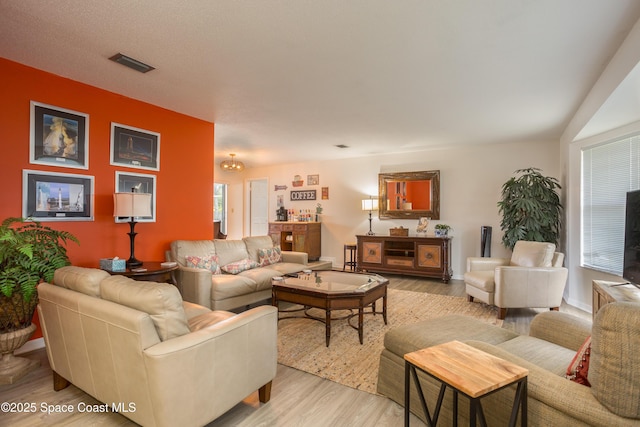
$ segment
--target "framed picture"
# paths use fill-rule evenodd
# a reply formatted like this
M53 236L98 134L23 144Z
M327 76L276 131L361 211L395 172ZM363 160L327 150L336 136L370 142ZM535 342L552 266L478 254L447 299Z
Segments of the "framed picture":
M23 201L22 216L40 221L93 221L94 176L90 176L38 171L30 170L23 170Z
M31 101L30 106L30 163L82 169L88 169L89 116L86 114L53 106Z
M153 170L158 171L160 163L160 134L158 133L111 122L111 165Z
M329 187L322 187L322 196L321 196L323 200L325 200L329 199Z
M316 175L308 175L307 178L307 185L311 186L312 185L319 185L319 175L315 174Z
M144 193L148 193L152 195L151 200L151 208L152 216L148 217L137 217L136 222L156 222L156 175L116 172L116 179L115 186L116 192L131 192L133 188L137 192ZM129 221L129 217L115 217L115 222L120 223Z

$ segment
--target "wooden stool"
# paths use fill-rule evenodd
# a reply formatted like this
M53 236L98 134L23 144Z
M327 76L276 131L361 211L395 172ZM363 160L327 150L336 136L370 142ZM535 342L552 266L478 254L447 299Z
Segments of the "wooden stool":
M344 244L344 257L343 272L348 266L351 271L356 271L357 265L357 246L354 242L350 244ZM349 261L346 260L349 259Z

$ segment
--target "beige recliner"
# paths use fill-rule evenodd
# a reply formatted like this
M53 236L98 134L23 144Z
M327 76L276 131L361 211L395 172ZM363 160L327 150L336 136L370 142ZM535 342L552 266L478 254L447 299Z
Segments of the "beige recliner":
M561 304L568 273L567 269L563 267L564 254L555 251L555 245L551 243L527 241L518 241L514 247L511 259L484 257L468 257L467 262L467 271L464 276L467 296L469 301L476 299L499 308L498 319L504 319L508 308L544 308L548 307L554 310L558 310Z
M263 306L238 314L210 309L183 301L176 287L165 283L135 281L122 276L111 276L102 270L69 266L56 270L53 284L43 283L38 286L39 303L38 309L49 361L53 371L54 389L59 390L71 383L136 423L146 426L203 426L218 417L258 389L260 402L269 401L271 384L277 370L277 311L275 307Z

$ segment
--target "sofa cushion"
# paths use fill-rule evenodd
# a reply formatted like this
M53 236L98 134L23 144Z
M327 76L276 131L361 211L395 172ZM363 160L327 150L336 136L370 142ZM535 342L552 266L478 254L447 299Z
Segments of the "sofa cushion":
M279 276L280 274L277 270L271 269L267 267L261 267L259 268L254 268L240 273L241 276L250 278L252 280L256 283L256 290L259 291L271 288L271 279L276 276Z
M257 262L247 258L241 260L235 261L222 266L221 269L225 272L231 274L238 274L244 271L249 270L255 268L259 266Z
M571 360L575 355L575 351L565 348L553 343L530 336L522 335L511 340L495 345L515 355L559 376L564 376L568 365Z
M249 294L256 291L256 282L249 277L244 277L241 275L235 275L223 274L221 275L216 275L212 276L212 287L211 296L212 300L218 301L242 295Z
M274 247L270 248L262 248L258 250L258 262L260 266L265 266L278 263L282 260L281 251L280 247Z
M250 258L255 261L259 263L259 257L258 250L268 248L273 248L274 246L273 242L270 236L249 236L243 238L244 244L245 242L247 252Z
M591 336L589 336L575 355L568 367L565 375L569 379L579 384L585 385L589 387L591 386L588 378L588 372L590 360L591 340Z
M495 345L519 337L517 333L495 326L487 324L474 318L462 315L448 315L411 324L395 327L386 333L384 339L384 347L397 355L402 356L407 353L454 340L464 341L469 340L476 340Z
M221 267L222 266L238 261L250 258L247 248L243 240L215 240L215 253L218 255Z
M605 305L599 310L593 323L591 353L589 372L589 380L591 384L591 391L598 401L611 411L619 416L636 419L640 418L640 351L640 320L637 303L629 303L617 302Z
M103 270L92 268L88 268L73 266L67 266L57 269L54 273L53 284L68 289L82 293L91 296L100 297L100 283L111 275Z
M122 276L117 275L104 279L100 285L100 296L104 299L144 312L149 314L157 330L159 337L163 341L186 334L190 332L182 302L181 295L175 286L165 283L138 281Z
M207 327L218 323L222 321L235 316L237 314L227 311L217 310L208 312L190 319L188 320L189 329L193 332Z
M172 260L178 262L179 265L185 267L185 256L198 256L202 257L215 255L216 251L214 243L212 240L175 240L177 241L172 241L170 247Z
M511 266L532 267L551 267L552 260L555 252L555 244L545 242L523 241L517 241L514 247L510 263Z
M217 255L199 256L194 256L188 255L184 257L185 261L185 266L193 268L205 269L210 271L214 274L221 274L222 272L219 263L219 259Z
M278 274L276 275L283 275L300 272L309 266L302 264L287 262L280 262L278 263L269 265L263 268L276 271Z
M480 270L481 271L470 271L464 274L464 279L465 283L473 286L486 292L491 293L495 292L495 270L484 271Z

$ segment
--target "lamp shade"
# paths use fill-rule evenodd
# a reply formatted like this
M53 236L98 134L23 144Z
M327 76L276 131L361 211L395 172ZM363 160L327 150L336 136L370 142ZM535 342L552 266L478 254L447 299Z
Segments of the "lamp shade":
M114 193L114 217L147 217L152 215L151 208L151 193L122 192L124 193Z
M363 199L362 202L362 209L363 211L367 211L378 210L378 199L368 198L370 199Z

